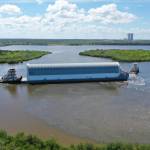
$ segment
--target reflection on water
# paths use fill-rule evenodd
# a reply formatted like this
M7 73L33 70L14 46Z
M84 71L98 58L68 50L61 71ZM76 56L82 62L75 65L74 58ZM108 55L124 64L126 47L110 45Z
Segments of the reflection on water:
M11 85L9 84L3 87L7 90L8 90L8 91L12 96L16 96L17 94L17 86Z
M0 128L6 126L8 130L13 129L13 132L19 128L26 131L31 132L30 128L36 132L44 133L52 127L59 129L69 134L98 141L103 141L107 142L121 140L132 142L149 142L150 136L150 91L150 75L149 62L139 63L140 69L140 74L136 77L132 77L129 82L115 83L104 83L100 82L92 83L64 84L27 85L14 85L0 84L0 123L1 121ZM112 46L72 46L46 46L12 46L5 49L29 49L48 50L53 52L53 54L45 56L39 59L30 61L30 63L37 63L78 62L88 62L111 61L107 59L94 58L78 56L78 52L85 49L104 48L109 48ZM14 65L20 74L26 75L26 70L25 66L27 62L22 64ZM0 66L1 71L0 76L11 66L5 64ZM121 63L121 66L128 71L132 64L125 63ZM134 47L125 47L132 50ZM58 138L63 136L57 133ZM143 47L146 49L150 49L150 47ZM124 48L122 45L118 48Z

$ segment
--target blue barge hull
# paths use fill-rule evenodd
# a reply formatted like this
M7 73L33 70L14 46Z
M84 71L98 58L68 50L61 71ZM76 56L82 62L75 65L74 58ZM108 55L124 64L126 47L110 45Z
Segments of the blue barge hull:
M21 83L35 84L52 84L57 83L55 84L60 83L77 83L92 82L123 82L128 80L126 79L89 79L81 80L77 80L73 79L75 80L60 80L46 81L40 80L42 81L29 81L23 82Z

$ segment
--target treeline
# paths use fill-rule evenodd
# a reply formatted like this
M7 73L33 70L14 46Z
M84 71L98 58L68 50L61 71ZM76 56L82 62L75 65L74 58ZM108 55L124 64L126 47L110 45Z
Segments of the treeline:
M35 136L29 135L25 135L24 133L20 133L15 136L11 136L9 135L4 131L0 131L0 150L150 150L150 145L148 144L127 144L119 143L107 144L103 144L98 146L90 144L85 144L73 145L65 147L59 144L53 139L45 140L45 141Z
M130 42L127 40L107 40L103 39L105 40L97 39L0 39L0 46L18 45L150 45L150 40L135 40Z

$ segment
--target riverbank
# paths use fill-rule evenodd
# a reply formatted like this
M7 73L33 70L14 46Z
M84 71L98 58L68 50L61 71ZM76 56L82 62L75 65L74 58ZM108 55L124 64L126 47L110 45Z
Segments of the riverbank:
M90 50L84 51L79 53L79 55L86 56L96 57L109 58L115 61L126 62L146 62L150 61L150 51L146 50L102 50L96 49L98 50Z
M14 149L30 149L35 150L33 149L40 150L49 150L47 149L54 150L146 150L150 149L150 145L148 144L128 144L120 143L104 144L94 145L89 143L85 144L72 145L68 146L64 146L59 144L56 140L52 139L47 140L43 140L35 136L31 135L25 135L24 133L20 133L14 136L8 135L7 132L3 131L0 131L0 145L1 149L9 149L7 150Z
M22 50L18 51L6 51L0 50L0 64L6 63L11 64L18 63L22 63L24 61L28 61L30 60L39 58L45 55L50 54L50 52L44 51L20 51Z

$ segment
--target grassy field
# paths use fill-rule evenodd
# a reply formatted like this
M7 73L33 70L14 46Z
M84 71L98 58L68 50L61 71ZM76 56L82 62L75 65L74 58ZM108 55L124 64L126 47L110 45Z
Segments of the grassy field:
M0 50L0 63L7 63L11 64L16 63L21 63L21 62L30 60L34 59L39 58L49 53L50 52L42 51L4 51Z
M121 143L105 144L99 144L98 146L90 144L85 144L73 145L65 147L59 144L53 139L45 140L45 141L35 136L30 135L26 135L22 133L15 135L17 136L12 136L8 135L5 131L0 131L0 150L150 150L150 144L125 144Z
M98 57L109 58L116 61L125 62L141 62L150 61L150 51L146 50L100 50L96 49L98 50L90 50L78 53L81 55L86 56Z

